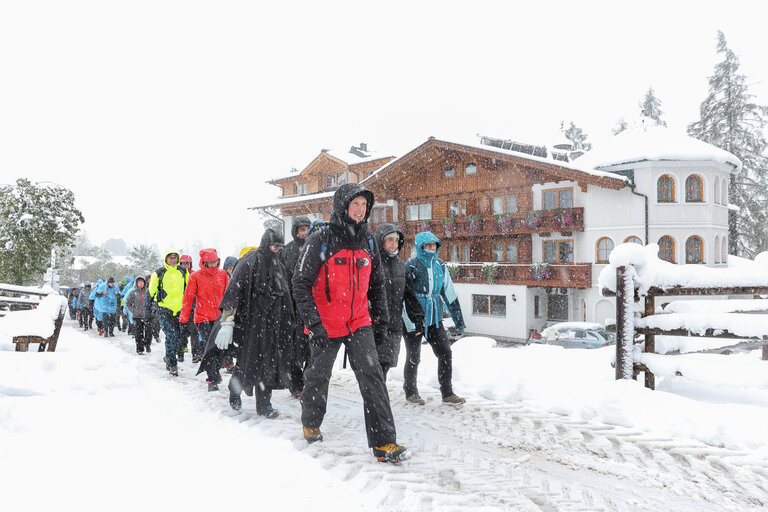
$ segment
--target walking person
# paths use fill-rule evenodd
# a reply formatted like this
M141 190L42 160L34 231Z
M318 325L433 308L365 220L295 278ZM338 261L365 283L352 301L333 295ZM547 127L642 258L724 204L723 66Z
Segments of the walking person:
M406 269L410 274L414 283L414 289L425 315L425 330L424 335L438 360L438 377L443 403L454 405L464 404L465 400L454 393L452 386L452 355L451 344L442 322L444 307L447 306L456 327L463 330L465 326L461 309L452 281L444 263L437 255L441 244L439 239L432 232L421 232L414 236L417 256L406 263ZM406 351L406 360L404 370L404 391L409 402L424 405L424 400L419 396L417 384L417 372L420 361L421 335L416 333L416 326L403 315L403 321L407 331L404 336Z
M291 299L294 309L293 348L290 392L292 397L299 398L303 388L303 373L309 360L310 352L308 338L304 331L304 325L296 308L295 302ZM285 269L287 280L292 293L292 278L301 250L304 245L311 222L307 216L296 216L293 221L291 231L292 239L281 252L281 256Z
M385 284L379 255L367 224L374 198L373 193L356 182L339 186L334 194L333 211L330 222L307 239L293 278L294 299L307 329L311 351L310 362L304 374L304 387L301 397L303 434L308 443L323 440L320 428L326 413L329 383L334 362L341 345L345 345L362 397L368 445L379 461L397 462L407 457L407 449L396 442L396 431L383 373L377 357L372 324L386 324L388 320Z
M227 350L233 343L240 347L233 374L229 382L230 404L235 410L242 408L241 391L249 395L256 394L256 414L270 418L277 417L279 413L271 404L272 389L286 389L290 384L291 358L291 332L293 325L293 308L281 259L278 254L283 245L283 235L267 228L257 250L249 252L239 260L219 306L222 312L218 328L212 336L215 344L219 350Z
M82 323L83 330L86 331L93 328L93 301L89 298L92 291L92 286L90 282L86 281L78 296L78 306Z
M180 323L180 337L177 346L177 358L179 362L184 362L185 354L188 350L189 345L192 344L193 358L193 363L200 362L194 357L195 353L194 341L197 337L197 330L194 322ZM180 256L179 266L185 268L189 279L195 273L192 269L193 265L192 257L186 253ZM192 317L194 317L194 302L192 305Z
M151 350L152 335L150 326L145 321L149 316L151 297L146 286L145 278L141 276L137 276L134 281L133 287L129 292L125 300L125 305L130 313L133 326L133 332L136 343L136 350L137 354L143 354L145 350L149 354Z
M415 332L419 336L424 330L424 312L415 293L411 274L406 271L405 264L398 256L404 242L404 235L391 224L383 223L377 229L375 235L381 256L383 270L386 284L388 311L390 320L388 324L376 326L374 330L377 351L385 380L389 369L397 366L403 332L403 322L401 318L404 312L416 327Z
M153 301L157 307L157 314L165 336L165 354L164 361L171 376L178 376L178 362L176 352L180 337L179 315L181 310L184 291L187 283L188 273L185 267L178 265L179 259L179 253L175 250L166 250L164 257L164 266L155 271L150 278L149 291Z
M94 304L94 310L100 312L102 317L103 333L105 337L114 337L115 322L115 318L120 295L120 290L116 285L113 277L109 277L106 283L103 283L95 289L95 294L96 298Z
M215 249L210 248L200 250L200 269L190 276L184 295L180 318L181 324L196 323L198 339L192 339L193 362L200 362L212 328L220 313L219 306L230 279L226 272L219 268L220 260ZM221 380L218 370L219 364L216 360L208 373L208 391L216 391Z
M232 256L227 256L224 261L222 268L228 275L231 278L235 266L239 258Z

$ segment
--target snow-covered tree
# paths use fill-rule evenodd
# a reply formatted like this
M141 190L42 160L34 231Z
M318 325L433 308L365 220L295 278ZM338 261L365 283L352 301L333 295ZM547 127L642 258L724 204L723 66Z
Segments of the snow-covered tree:
M587 142L588 135L580 128L578 127L571 121L569 127L565 129L565 123L561 122L560 130L561 130L565 137L573 143L573 150L581 149L587 151L591 150L592 144Z
M7 185L0 188L0 281L12 284L33 284L36 278L44 273L51 264L52 256L57 259L64 257L74 245L79 226L85 221L82 214L75 206L75 196L69 189L50 183L35 184L26 178L17 179L15 186Z
M626 120L622 117L617 120L616 124L612 130L612 135L617 135L622 132L628 129L629 125Z
M709 93L700 106L700 119L688 126L688 134L694 137L730 152L742 160L743 166L739 172L730 174L729 203L738 206L739 212L729 214L729 253L752 257L768 248L768 159L765 152L768 147L763 131L766 125L765 116L768 112L768 108L753 102L753 95L749 94L746 77L739 73L739 59L729 48L722 32L718 31L717 53L723 54L723 60L715 66L714 74L709 79Z
M639 104L641 111L641 115L654 120L657 126L666 126L666 122L661 119L663 112L661 109L661 101L655 97L654 92L652 87L650 86L643 99Z
M129 262L133 274L138 275L147 275L156 269L162 267L162 261L160 255L150 245L140 244L131 247L129 255Z

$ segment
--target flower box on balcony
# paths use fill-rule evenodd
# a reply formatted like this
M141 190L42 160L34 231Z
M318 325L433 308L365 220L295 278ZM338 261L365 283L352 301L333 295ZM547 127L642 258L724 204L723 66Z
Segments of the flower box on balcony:
M442 223L443 233L447 238L451 238L455 234L457 229L457 225L456 220L452 217L446 217L442 219Z
M483 227L483 221L479 215L471 215L468 217L467 228L467 232L471 235L477 235L482 231Z

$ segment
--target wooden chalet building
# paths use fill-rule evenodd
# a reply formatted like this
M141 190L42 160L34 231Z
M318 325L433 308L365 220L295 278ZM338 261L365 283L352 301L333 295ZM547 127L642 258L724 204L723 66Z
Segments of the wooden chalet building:
M341 183L332 181L332 176L355 169L354 179L373 191L376 199L369 221L372 231L382 222L396 223L406 236L403 260L414 254L413 238L421 230L432 230L441 240L440 257L449 263L469 332L527 340L529 329L541 329L549 321L564 321L575 317L575 292L593 287L591 255L579 255L574 252L574 240L584 229L586 194L594 187L617 190L627 186L625 178L609 173L582 169L569 162L552 158L546 148L522 145L484 138L484 144L463 144L431 138L398 159L390 157L352 165L324 151L299 175L269 182L284 189L284 197L269 206L280 209L286 224L286 236L290 238L290 225L295 215L326 219L331 210L333 190Z
M357 146L352 146L347 154L330 150L323 150L300 172L267 182L282 189L282 198L274 203L255 208L273 207L280 210L286 225L286 236L290 238L290 226L294 217L303 215L315 219L328 220L332 210L332 199L334 191L342 184L350 182L359 183L372 174L382 166L394 159L394 156L378 156L368 150L366 142Z

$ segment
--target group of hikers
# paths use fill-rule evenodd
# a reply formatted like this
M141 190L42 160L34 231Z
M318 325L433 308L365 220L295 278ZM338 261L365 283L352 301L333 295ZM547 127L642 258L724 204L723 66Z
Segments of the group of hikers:
M380 462L397 462L408 457L406 447L399 445L385 379L389 370L397 365L402 338L406 348L403 386L408 403L426 405L417 388L417 373L423 336L438 359L438 379L443 403L456 406L466 402L452 391L452 344L442 322L446 308L458 329L465 329L461 309L444 262L437 257L441 242L432 232L421 232L415 236L416 256L405 262L398 256L404 244L404 234L386 222L370 234L367 221L374 203L373 193L357 183L340 185L333 197L333 212L328 223L299 216L293 220L291 242L284 246L283 234L267 228L257 249L226 259L222 271L216 249L201 249L199 269L193 273L178 251L166 250L162 267L146 278L139 276L120 289L111 278L91 289L85 286L76 303L85 309L84 293L91 299L101 335L110 336L115 325L113 304L122 296L139 354L149 350L158 322L165 336L165 366L172 376L178 375L178 362L184 360L180 346L190 337L193 362L200 362L198 374L205 372L209 391L216 391L222 380L220 369L227 367L232 374L228 384L230 406L236 410L242 408L242 393L255 397L257 414L274 419L279 413L270 403L273 389L288 389L292 397L301 399L303 435L309 444L322 440L321 426L325 415L332 369L342 344L362 394L368 446ZM82 313L81 322L88 330L87 313Z

